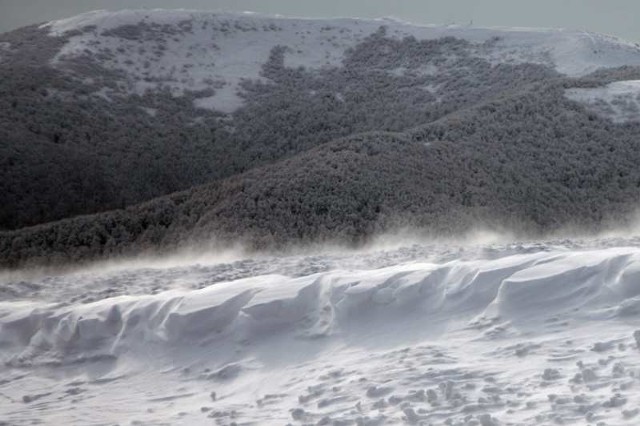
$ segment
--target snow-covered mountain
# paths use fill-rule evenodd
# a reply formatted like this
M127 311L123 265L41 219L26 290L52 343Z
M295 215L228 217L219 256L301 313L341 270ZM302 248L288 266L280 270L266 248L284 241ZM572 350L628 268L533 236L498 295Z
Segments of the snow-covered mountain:
M466 232L482 225L528 235L604 230L634 220L640 200L639 47L607 36L577 31L418 26L391 20L303 19L245 14L150 10L92 13L0 34L0 401L0 425L208 424L225 425L344 425L429 424L465 426L580 424L637 425L640 399L640 240L633 238L472 244ZM397 231L441 243L371 247L382 233L401 241ZM215 245L248 249L216 256L208 250Z
M150 88L168 87L177 95L189 90L215 89L214 95L197 99L197 105L227 112L235 110L243 102L237 95L239 83L244 79L257 79L274 46L286 46L285 65L294 68L301 66L312 69L340 65L347 49L352 48L383 26L387 28L387 34L395 38L414 37L419 40L453 37L469 41L474 45L473 54L495 63L534 63L552 66L561 73L572 76L585 75L600 68L612 68L624 65L640 65L640 46L611 37L587 32L547 29L506 28L492 29L452 26L420 26L389 19L370 20L360 19L300 19L252 14L237 14L166 10L128 10L116 12L97 11L43 25L53 35L60 36L76 31L53 60L60 63L73 58L91 56L98 58L106 68L124 73L127 89L139 94ZM423 67L420 72L438 73L438 66Z
M0 307L0 419L14 426L39 422L70 425L133 424L385 425L389 424L504 425L590 424L633 425L638 421L640 366L640 251L637 238L482 245L418 245L359 253L333 251L306 256L245 258L238 253L225 260L200 255L196 262L188 257L123 264L108 264L57 275L26 271L3 277Z

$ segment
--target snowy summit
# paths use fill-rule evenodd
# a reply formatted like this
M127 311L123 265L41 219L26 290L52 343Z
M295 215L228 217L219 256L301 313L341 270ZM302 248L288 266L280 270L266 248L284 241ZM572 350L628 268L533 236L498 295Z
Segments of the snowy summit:
M79 35L72 36L57 56L57 60L76 56L109 54L106 64L108 68L124 72L133 83L131 88L138 93L162 83L178 93L184 90L200 90L213 87L217 90L215 96L198 100L199 105L230 112L242 102L235 94L241 80L259 78L262 64L268 59L271 49L278 45L287 46L285 65L292 67L303 66L311 69L340 64L346 49L351 48L384 25L388 34L395 38L414 37L420 40L454 37L474 43L477 47L474 54L495 63L536 63L551 65L561 73L572 76L585 75L603 67L611 68L626 65L640 65L640 47L609 36L586 32L548 29L502 28L491 29L453 26L416 25L391 19L321 19L287 18L250 13L240 14L179 10L126 10L117 12L97 11L43 25L54 35L62 35L71 31L82 31Z

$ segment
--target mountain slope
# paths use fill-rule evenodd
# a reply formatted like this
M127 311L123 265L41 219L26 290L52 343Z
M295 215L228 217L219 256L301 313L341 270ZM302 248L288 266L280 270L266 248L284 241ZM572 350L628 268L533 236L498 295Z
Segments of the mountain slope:
M640 49L616 39L578 32L544 30L534 31L415 26L388 20L312 20L183 11L146 11L96 12L0 35L0 149L2 165L0 169L0 229L14 229L71 216L132 205L148 199L235 174L284 158L339 137L371 130L400 131L438 119L444 115L528 82L551 78L559 72L580 75L600 67L640 63Z
M6 265L15 265L30 259L50 262L60 259L77 260L160 249L170 249L197 243L243 241L255 249L326 240L359 243L378 233L408 226L439 235L459 234L481 225L538 234L572 227L594 231L615 223L621 224L635 212L640 196L640 173L636 166L640 158L637 148L640 124L618 125L593 115L564 96L565 87L561 82L529 88L404 133L367 133L330 142L287 159L223 180L123 210L68 220L12 232L0 233L0 257Z
M179 11L130 11L114 13L98 12L1 35L0 74L0 163L0 257L6 266L31 260L82 259L212 240L245 240L254 247L331 239L358 243L381 231L412 225L440 235L461 232L476 224L501 225L542 234L573 225L597 228L632 214L640 193L637 146L640 126L632 116L614 123L606 111L593 107L589 93L640 79L638 47L602 36L576 32L548 30L534 31L412 26L392 21L308 20ZM122 209L91 216L76 216L118 208Z

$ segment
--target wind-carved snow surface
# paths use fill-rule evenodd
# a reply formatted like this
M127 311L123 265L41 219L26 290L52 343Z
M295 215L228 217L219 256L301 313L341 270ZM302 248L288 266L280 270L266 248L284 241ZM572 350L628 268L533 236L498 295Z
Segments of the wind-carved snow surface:
M286 18L245 13L239 14L205 12L182 10L141 10L112 12L98 11L46 24L52 35L62 35L71 31L77 32L61 50L54 62L61 66L64 61L83 56L93 57L108 69L123 72L126 77L125 91L141 94L150 89L167 88L177 97L187 91L215 90L214 95L204 95L195 102L197 106L230 113L243 104L237 92L242 79L259 79L261 67L275 46L286 46L285 65L293 67L302 66L312 69L340 65L346 51L385 25L388 36L400 38L412 35L418 39L459 38L478 44L476 55L495 63L535 63L551 66L561 73L573 76L584 75L603 67L616 67L624 65L640 65L640 47L612 37L580 31L510 28L487 29L457 26L420 26L389 19L368 20L360 19L316 19ZM428 73L438 72L433 69L425 69Z
M446 246L416 246L364 253L245 259L219 263L135 264L89 269L56 276L5 276L4 301L0 303L0 400L0 419L11 424L134 424L379 425L386 424L519 425L576 424L636 425L640 416L640 245L636 239L585 243L566 242L474 247Z
M597 88L581 88L567 89L566 96L571 99L585 104L589 108L595 112L618 123L631 122L635 122L640 121L640 80L632 80L630 81L620 81L611 83L606 86Z

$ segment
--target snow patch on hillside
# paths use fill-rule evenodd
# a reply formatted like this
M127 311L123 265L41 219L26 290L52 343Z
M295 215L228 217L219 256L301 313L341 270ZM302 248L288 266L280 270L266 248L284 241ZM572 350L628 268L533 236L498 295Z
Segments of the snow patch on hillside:
M567 89L566 96L570 99L583 103L590 109L603 116L619 123L640 121L640 80L634 80L630 81L620 81L611 83L606 86L597 88L583 88Z
M219 14L189 11L154 11L97 12L48 24L53 34L62 34L73 29L96 27L72 38L55 59L59 65L66 58L84 55L90 52L92 56L100 59L108 68L125 72L129 79L126 90L141 94L148 89L167 88L176 96L188 91L198 91L213 88L215 93L196 102L197 106L231 112L243 102L236 94L242 79L260 79L260 69L269 57L272 48L278 45L289 46L285 65L318 68L328 65L339 65L346 49L378 27L372 23L353 33L350 28L329 27L325 21L270 18L250 15ZM116 29L142 25L151 30L150 34L128 37ZM115 30L116 34L105 36L109 30Z
M167 88L175 95L212 88L219 92L200 101L198 106L231 111L242 103L236 92L242 79L259 79L261 67L274 46L280 45L289 47L285 56L285 64L292 67L303 66L312 69L340 65L346 50L376 31L383 25L387 27L387 35L400 38L410 36L420 39L435 39L443 37L461 38L477 44L477 55L497 64L531 62L555 67L559 72L574 76L587 74L599 68L626 65L640 65L640 47L606 36L585 32L543 29L501 28L488 29L454 26L420 26L389 19L370 20L346 18L322 19L287 18L266 15L219 13L182 10L138 10L113 12L97 11L46 24L52 35L61 35L71 31L78 31L56 57L55 63L61 64L68 58L90 55L111 69L125 72L128 78L123 90L139 93L149 89Z

